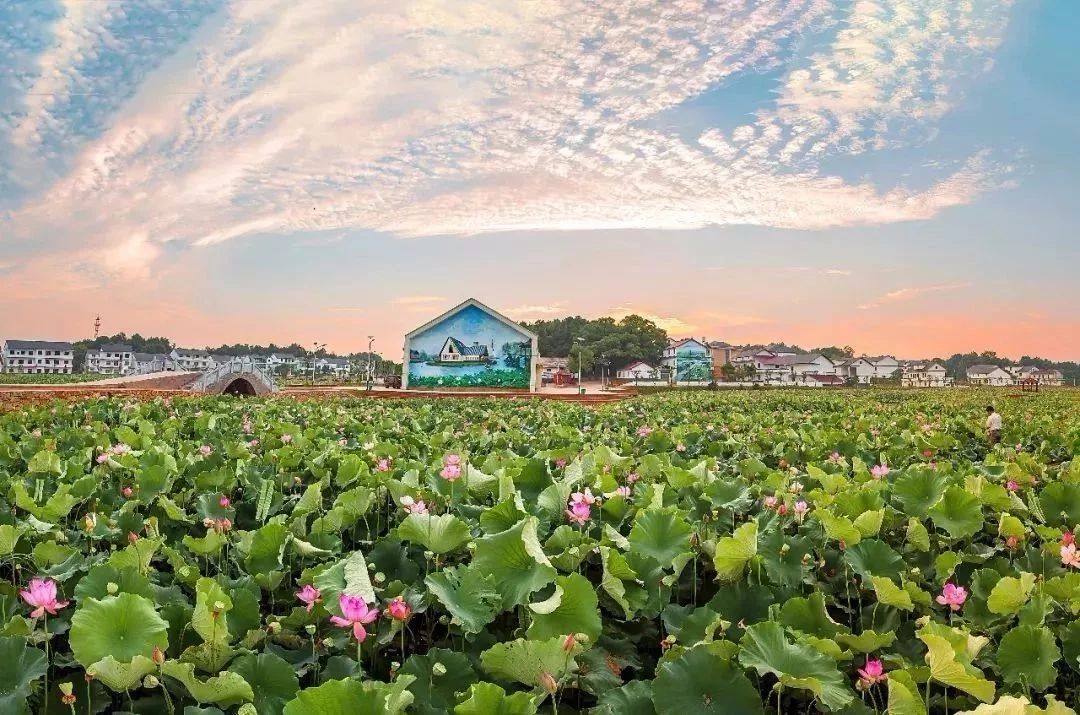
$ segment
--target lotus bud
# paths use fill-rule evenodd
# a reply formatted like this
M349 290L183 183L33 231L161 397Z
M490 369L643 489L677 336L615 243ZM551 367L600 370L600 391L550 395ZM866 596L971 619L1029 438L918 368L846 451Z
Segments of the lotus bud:
M143 686L150 689L158 687L160 684L160 682L156 676L150 674L145 677L143 681Z
M434 558L434 554L433 552L429 550L425 550L424 553L424 557L426 560L430 560Z
M555 694L558 689L558 684L554 677L546 671L541 673L539 680L539 684L550 694Z
M368 570L373 572L377 567L374 563L367 563L367 566Z
M329 637L325 637L321 642L324 647L328 649L333 647L334 643L333 639Z
M118 592L119 588L118 584L114 582L108 582L106 586L106 590L109 595L114 595Z
M433 675L437 676L441 676L446 674L447 670L445 666L440 662L436 662L432 667L432 671Z
M565 652L572 652L577 643L575 639L575 634L570 634L565 637L563 641L562 648Z
M470 541L466 544L466 548L470 551L474 551L476 549L477 545L475 541Z
M152 653L152 661L160 667L165 661L165 654L159 646L155 646Z
M790 551L790 545L786 543L784 543L781 547L780 551L781 555L785 555L789 553Z
M373 581L378 584L382 584L386 579L385 573L380 572L376 572L373 577Z
M316 625L312 624L305 625L305 631L310 635L314 635L317 629Z
M58 685L58 688L63 695L68 696L73 693L73 686L71 682L63 682Z

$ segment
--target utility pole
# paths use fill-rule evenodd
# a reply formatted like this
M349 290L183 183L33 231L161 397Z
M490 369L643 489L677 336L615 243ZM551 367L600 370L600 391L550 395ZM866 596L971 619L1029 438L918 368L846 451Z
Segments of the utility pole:
M368 365L366 371L366 389L369 391L373 389L375 363L373 357L373 350L374 336L368 335Z
M101 319L99 314L95 318L93 325L94 329L94 339L96 340L99 336L101 324Z
M317 354L321 348L322 350L327 346L324 344L320 344L317 340L314 344L314 349L312 355L312 381L311 383L313 387L315 385L316 371L316 366Z

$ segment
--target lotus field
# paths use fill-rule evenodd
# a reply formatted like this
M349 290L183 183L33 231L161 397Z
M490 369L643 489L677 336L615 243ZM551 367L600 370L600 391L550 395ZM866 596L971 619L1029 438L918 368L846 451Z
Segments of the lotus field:
M537 712L686 715L697 713L962 713L999 714L1072 713L1080 699L1080 558L1074 538L1080 516L1080 396L1067 390L1010 398L1003 392L958 389L926 391L695 393L637 398L597 408L533 400L327 400L204 398L131 400L115 397L14 407L0 417L0 713L244 713L300 715L391 713L525 714ZM991 448L983 434L984 406L992 400L1004 417L1004 442Z

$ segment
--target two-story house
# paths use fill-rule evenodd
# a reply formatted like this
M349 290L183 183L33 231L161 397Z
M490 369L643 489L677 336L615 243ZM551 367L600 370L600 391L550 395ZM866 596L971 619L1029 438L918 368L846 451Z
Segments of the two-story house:
M135 371L134 349L131 345L123 344L104 344L98 348L88 350L86 354L85 372L106 375L125 375Z
M68 342L8 339L4 341L0 355L0 371L8 373L29 374L71 374L73 370L74 352L73 345Z
M170 353L170 357L181 371L206 371L214 366L213 358L207 350L176 348Z
M994 386L1007 386L1015 384L1016 380L1012 373L999 366L990 364L978 364L968 368L966 372L967 381L971 384L975 385Z
M809 382L808 377L827 376L836 376L836 363L825 355L818 353L811 353L807 354L796 355L791 366L793 380L797 382ZM833 383L832 379L828 381L829 385Z
M684 382L709 382L712 378L712 362L710 349L704 341L693 338L687 338L679 340L669 340L667 347L664 349L660 367L669 375L671 380L677 383Z
M917 361L904 364L901 369L901 387L944 387L951 384L952 380L946 376L946 368L938 362L921 362Z

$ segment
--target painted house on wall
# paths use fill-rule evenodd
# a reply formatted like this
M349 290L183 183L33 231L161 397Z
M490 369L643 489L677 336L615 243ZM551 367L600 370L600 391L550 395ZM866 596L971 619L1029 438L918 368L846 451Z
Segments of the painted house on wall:
M469 299L405 335L402 387L407 389L506 388L536 390L539 382L537 335L475 299Z
M712 357L710 349L706 343L693 338L687 338L679 340L670 340L664 351L661 361L661 366L674 382L709 382L712 378Z

